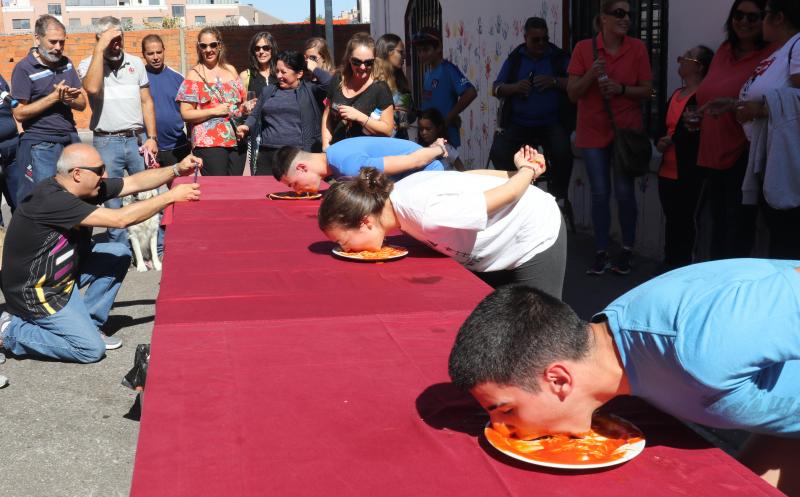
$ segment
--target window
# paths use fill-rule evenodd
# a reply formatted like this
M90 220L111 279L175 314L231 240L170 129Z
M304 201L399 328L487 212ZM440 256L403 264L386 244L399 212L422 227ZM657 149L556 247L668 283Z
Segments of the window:
M30 19L12 19L12 28L16 30L22 30L26 29L29 30L30 28Z
M442 10L441 5L438 0L411 0L408 4L405 16L406 30L406 50L411 50L411 55L409 60L411 61L412 77L411 81L414 101L418 103L422 101L421 94L424 81L424 74L426 69L419 61L418 55L411 42L410 37L424 27L435 27L441 31L442 27Z
M238 25L238 17L240 16L234 15L226 15L225 17L224 24L233 26Z
M147 17L147 18L146 22L150 24L162 24L163 20L163 17Z
M148 0L148 5L155 6L161 5L161 0Z
M133 28L133 18L131 17L122 17L121 19L121 23L124 30L129 30Z
M78 29L81 28L81 22L80 18L70 18L69 21L69 26L70 30L74 29Z
M172 5L171 7L172 17L185 17L185 5Z
M204 25L206 22L206 16L195 16L194 19L194 24L199 25Z
M55 16L59 16L63 14L62 13L61 4L48 4L48 14Z

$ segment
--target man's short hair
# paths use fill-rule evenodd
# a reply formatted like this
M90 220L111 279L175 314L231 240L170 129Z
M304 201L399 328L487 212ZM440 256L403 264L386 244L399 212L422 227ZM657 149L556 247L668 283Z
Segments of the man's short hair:
M272 167L272 173L276 180L281 181L282 178L287 175L288 171L299 157L301 152L302 152L300 148L293 146L282 146L275 154Z
M524 27L524 32L527 33L531 29L542 29L548 32L548 26L546 20L542 18L538 17L531 17L526 20Z
M430 46L437 47L442 45L442 39L441 30L435 27L423 27L412 36L412 44L416 46Z
M49 28L54 27L66 33L66 29L63 23L60 22L57 18L53 16L48 14L41 15L36 21L34 29L35 35L41 38L46 37L46 32Z
M113 16L104 16L99 19L95 25L95 29L96 37L99 37L103 33L111 28L116 27L122 30L123 28L120 19Z
M75 153L75 149L69 149L65 147L58 159L56 164L57 174L64 175L68 175L71 170L80 166L83 158L80 153Z
M157 42L161 44L162 48L165 48L164 43L161 37L157 34L149 34L142 39L141 44L142 52L145 53L145 48L147 44L153 42Z
M539 378L549 364L559 360L579 360L588 354L590 343L588 324L579 318L568 305L542 291L522 286L506 286L498 289L481 301L461 327L449 358L449 374L453 383L458 387L467 390L487 382L508 386L516 386L532 392L540 391Z

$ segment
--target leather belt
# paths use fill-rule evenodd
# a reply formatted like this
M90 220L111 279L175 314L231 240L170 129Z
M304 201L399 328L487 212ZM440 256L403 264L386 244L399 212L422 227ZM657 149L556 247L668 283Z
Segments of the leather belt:
M94 135L101 136L111 136L132 137L136 137L140 134L145 133L144 128L136 128L134 129L124 130L111 132L101 131L93 131Z

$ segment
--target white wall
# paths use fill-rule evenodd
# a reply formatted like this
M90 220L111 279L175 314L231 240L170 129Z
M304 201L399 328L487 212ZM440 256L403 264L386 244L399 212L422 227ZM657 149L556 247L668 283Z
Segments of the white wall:
M547 19L554 42L560 43L563 26L560 0L496 0L489 2L482 0L440 0L443 19L444 57L458 66L478 90L478 97L462 114L461 158L465 163L482 166L486 165L496 123L497 99L490 95L491 85L511 49L523 42L523 26L527 17L538 16ZM391 32L403 37L405 33L405 13L408 1L371 0L371 31L375 37Z

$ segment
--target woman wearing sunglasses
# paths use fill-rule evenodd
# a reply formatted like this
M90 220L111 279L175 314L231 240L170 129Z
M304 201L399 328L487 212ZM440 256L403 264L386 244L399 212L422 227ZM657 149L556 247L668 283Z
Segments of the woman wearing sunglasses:
M242 104L246 96L245 89L234 67L226 62L224 46L219 31L213 27L205 27L199 32L197 42L198 64L189 71L176 97L176 101L180 102L180 113L190 129L193 149L193 154L203 159L205 165L203 175L243 175L246 147L237 141L235 127L242 118Z
M697 167L697 157L699 144L698 121L695 93L707 72L714 54L710 48L700 45L687 50L684 54L678 57L678 73L683 83L681 87L675 90L668 102L664 123L666 133L657 141L657 148L662 154L662 160L659 172L658 183L659 197L665 219L664 256L664 269L669 270L690 264L692 260L696 230L694 218L703 180L702 169Z
M322 152L320 126L324 98L327 94L327 85L331 79L330 73L317 67L312 60L306 61L298 51L284 51L276 56L277 85L270 85L262 92L254 109L244 124L238 127L237 131L240 137L250 134L251 143L258 144L257 152L256 161L251 160L251 167L254 175L272 175L273 156L278 149L285 146L292 146L307 152ZM304 75L313 72L317 81L312 81Z
M331 81L328 91L328 103L323 113L322 128L322 146L324 151L330 145L346 138L368 135L377 136L391 136L394 130L394 111L392 94L386 82L375 80L375 42L368 33L356 33L348 42L340 71Z
M260 96L264 87L271 84L277 84L276 64L274 55L278 53L277 45L273 37L269 32L262 31L257 33L251 38L248 49L249 63L249 67L244 71L239 74L244 86L249 94L254 94L256 99Z
M699 216L698 232L709 233L710 247L699 251L711 259L720 259L750 256L755 236L756 206L742 206L742 185L749 154L748 141L733 111L742 87L763 59L773 52L776 47L764 40L762 26L766 0L734 0L725 23L727 37L716 52L707 75L695 93L701 116L698 164L707 174L699 206L710 214Z
M610 241L611 214L610 207L612 167L611 162L614 134L604 99L610 104L618 128L643 129L642 102L650 97L652 77L647 49L642 41L627 35L631 20L630 4L626 1L602 0L600 13L594 21L598 34L592 39L580 41L576 46L567 71L569 75L567 89L568 97L578 105L576 136L576 145L581 148L592 195L592 218L594 229L596 253L595 262L586 272L595 275L603 274L608 268L619 274L630 273L633 246L635 241L637 210L633 178L618 171L613 171L614 191L618 207L618 216L622 234L622 249L613 265L609 261L607 251Z
M304 56L305 60L309 60L317 64L317 67L326 71L332 75L335 71L335 69L326 40L320 37L312 37L306 41L304 48Z

